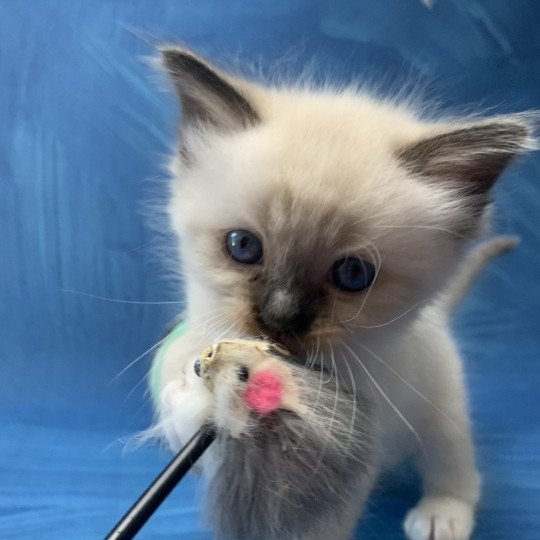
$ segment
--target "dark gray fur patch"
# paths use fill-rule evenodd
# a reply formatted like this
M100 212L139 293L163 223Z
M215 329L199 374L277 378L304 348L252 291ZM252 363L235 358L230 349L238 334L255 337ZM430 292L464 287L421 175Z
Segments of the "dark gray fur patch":
M215 69L189 51L176 48L163 48L161 52L163 62L174 84L180 98L185 123L210 123L219 129L235 125L240 128L244 128L255 125L260 121L258 115L245 96L228 81ZM215 114L215 109L219 109L227 119L227 126L223 124L222 115ZM213 112L208 106L208 98L216 104Z
M255 294L256 317L265 330L301 335L307 331L316 317L322 293L318 288L301 283L293 279L289 276L276 277L268 282L262 280L257 284L259 288ZM281 295L281 301L276 300L277 295Z
M236 439L223 432L219 433L213 449L218 463L218 471L208 486L208 504L207 514L214 525L217 538L221 540L280 540L306 537L328 519L338 521L353 500L360 509L371 488L374 467L373 428L370 408L365 400L354 399L340 388L340 399L336 400L336 382L325 374L293 365L292 369L309 387L314 395L321 389L318 399L310 403L321 421L317 429L292 412L280 411L269 416L259 417L252 430Z
M264 274L260 275L258 280L251 283L251 293L254 310L254 316L264 331L276 332L300 336L308 331L323 305L327 295L322 286L310 283L309 276L309 268L305 267L304 261L296 262L290 257L282 254L282 260L278 263L270 266L271 270ZM287 250L287 255L297 256L294 250Z
M509 119L490 123L475 125L441 134L415 143L404 149L399 150L396 155L413 173L428 177L445 178L459 182L459 187L466 195L475 197L475 203L483 207L489 201L488 192L497 178L515 155L524 150L526 141L530 134L528 128L522 123Z

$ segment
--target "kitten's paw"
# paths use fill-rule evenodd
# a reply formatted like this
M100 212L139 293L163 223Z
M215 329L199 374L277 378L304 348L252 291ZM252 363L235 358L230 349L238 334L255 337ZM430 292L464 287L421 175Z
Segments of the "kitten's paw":
M471 534L474 523L473 507L466 503L451 497L424 497L414 509L409 512L404 523L404 529L408 538L412 540L468 540Z

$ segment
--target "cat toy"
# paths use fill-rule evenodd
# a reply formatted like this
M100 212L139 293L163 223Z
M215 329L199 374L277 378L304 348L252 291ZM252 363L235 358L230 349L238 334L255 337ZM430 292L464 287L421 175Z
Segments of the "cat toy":
M255 354L259 358L249 358L249 364L258 364L257 372L252 374L250 383L244 393L244 400L248 407L259 414L269 414L279 406L294 408L295 390L286 367L270 356L289 356L288 352L272 344L258 341L236 340L220 343L206 349L200 358L196 360L194 369L211 389L214 385L215 374L239 358L244 358L244 363L238 373L238 379L244 383L250 376L246 365L247 357ZM126 513L107 536L105 540L127 540L134 537L216 438L216 428L208 423L200 428ZM171 336L175 338L183 334L185 328L181 327L178 331Z
M208 479L208 503L211 509L207 514L213 523L219 538L281 538L284 531L306 530L310 516L340 509L342 500L360 484L371 482L373 458L371 424L368 420L370 406L367 401L351 394L338 381L338 376L322 366L305 366L280 346L268 341L238 339L220 342L206 348L192 364L192 369L212 395L214 405L204 424L111 531L105 540L125 540L133 538L178 483L201 456L207 452L216 472ZM330 480L337 486L328 491ZM241 501L251 501L248 509Z

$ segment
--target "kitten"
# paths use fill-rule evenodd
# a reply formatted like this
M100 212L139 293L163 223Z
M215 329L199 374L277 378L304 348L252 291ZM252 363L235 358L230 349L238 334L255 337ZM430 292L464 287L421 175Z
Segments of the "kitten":
M405 532L411 540L466 540L471 533L481 485L475 465L459 355L448 330L448 309L470 276L453 281L463 260L466 242L481 233L492 185L514 156L533 148L532 128L526 115L512 115L483 119L425 121L406 107L372 98L353 89L317 90L300 87L266 87L223 73L187 50L163 47L161 57L180 99L183 116L179 151L172 165L171 197L168 209L174 231L178 236L185 276L187 335L170 348L162 368L157 429L176 450L204 420L210 398L191 384L195 376L189 366L202 347L223 339L259 336L270 338L316 365L330 367L356 394L374 402L373 418L377 431L377 469L388 469L407 456L414 457L423 481L424 496L404 521ZM350 538L366 494L360 493L342 502L339 517L303 534L287 532L281 537L305 540ZM217 472L209 453L202 466L211 479Z

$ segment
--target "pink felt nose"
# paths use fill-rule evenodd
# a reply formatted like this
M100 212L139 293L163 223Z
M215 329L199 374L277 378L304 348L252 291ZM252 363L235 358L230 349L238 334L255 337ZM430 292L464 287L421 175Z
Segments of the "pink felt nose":
M264 370L254 374L250 377L247 388L244 395L244 400L247 405L256 412L260 414L267 414L278 408L281 402L282 394L282 385L280 377L273 370Z

